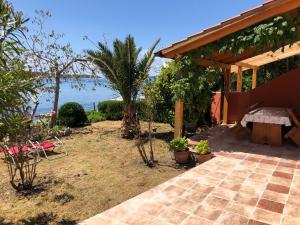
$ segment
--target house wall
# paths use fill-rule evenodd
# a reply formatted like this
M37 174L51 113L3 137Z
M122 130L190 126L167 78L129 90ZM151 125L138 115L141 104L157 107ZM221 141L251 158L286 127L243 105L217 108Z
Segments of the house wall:
M237 121L241 118L251 105L259 103L266 107L292 107L300 110L300 68L289 72L279 77L260 86L253 90L246 92L239 93L235 92L230 93L229 102L229 121L232 122Z
M251 101L250 100L250 93L248 92L231 92L229 97L229 101L228 118L229 123L237 121L239 121L241 118L247 111Z

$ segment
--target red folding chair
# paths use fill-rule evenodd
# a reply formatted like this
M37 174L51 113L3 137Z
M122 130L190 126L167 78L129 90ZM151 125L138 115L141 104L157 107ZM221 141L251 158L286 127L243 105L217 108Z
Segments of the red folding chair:
M63 142L56 137L55 138L56 141L54 141L46 140L42 142L34 141L36 142L29 141L30 145L29 143L28 147L31 148L35 149L38 153L42 152L46 159L50 160L56 159L57 158L61 158L59 157L52 158L50 159L49 156L47 154L48 151L54 152L55 149L63 149L64 151L64 156L66 156L68 155L68 151L67 150L64 146ZM63 157L62 155L61 157Z

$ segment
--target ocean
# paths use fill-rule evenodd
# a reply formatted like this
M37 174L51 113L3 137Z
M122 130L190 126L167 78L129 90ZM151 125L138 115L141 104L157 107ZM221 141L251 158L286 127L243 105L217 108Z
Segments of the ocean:
M84 84L84 88L80 89L80 90L71 86L76 85L76 81L69 80L61 82L60 94L59 101L59 106L67 102L77 102L81 104L87 112L94 109L94 103L97 107L98 102L112 99L119 98L118 94L105 86L107 83L103 78L100 82L102 85L95 86L93 78L83 78L79 81ZM53 94L44 93L39 96L39 105L36 114L48 113L52 111L53 99L54 99Z

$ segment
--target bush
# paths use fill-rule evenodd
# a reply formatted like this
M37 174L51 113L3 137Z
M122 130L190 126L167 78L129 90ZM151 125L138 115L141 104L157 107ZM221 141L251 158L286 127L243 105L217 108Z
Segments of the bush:
M201 140L197 145L195 148L195 149L198 154L205 155L209 153L208 145L208 141L206 140Z
M181 152L181 151L185 151L188 147L188 139L185 137L179 137L174 139L170 142L169 146L170 150L170 151Z
M98 109L99 113L103 114L108 120L121 120L123 117L123 111L124 105L123 101L109 100L109 101L98 102ZM138 115L139 119L144 119L145 117L145 113L144 111L145 107L145 103L143 100L140 100L136 101L136 108Z
M138 117L140 120L144 120L146 116L145 110L147 109L146 104L144 100L140 100L136 101L136 109L138 116Z
M71 127L76 127L84 125L84 124L87 120L87 117L83 108L79 103L73 102L68 102L70 103L66 103L60 107L58 117L60 124L63 125Z
M94 123L106 120L106 116L102 113L94 111L91 111L86 113L87 117L89 123Z
M109 100L110 101L99 102L98 105L98 111L106 116L106 119L111 120L121 120L123 117L123 105L124 107L123 101Z
M167 67L162 67L159 76L157 76L154 82L154 86L155 85L159 95L161 96L161 101L157 103L156 108L156 110L155 121L159 122L168 123L172 125L173 125L174 121L175 109L175 100L174 102L171 86L173 84L176 77L176 63L174 62L169 62Z

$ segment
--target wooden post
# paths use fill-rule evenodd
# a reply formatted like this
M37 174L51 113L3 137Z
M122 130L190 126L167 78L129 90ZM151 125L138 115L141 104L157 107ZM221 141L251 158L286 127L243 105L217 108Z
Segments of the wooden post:
M254 68L253 70L252 77L252 89L255 89L257 85L257 72L258 68Z
M238 66L237 82L237 92L242 92L242 83L243 75L243 71L241 66Z
M231 73L230 69L227 69L223 71L225 72L224 76L224 95L223 112L223 124L221 125L227 125L228 123L228 119L229 101L230 88L231 82Z
M183 133L183 118L184 104L183 100L177 100L175 104L175 123L174 134L174 138L178 137L182 137Z

